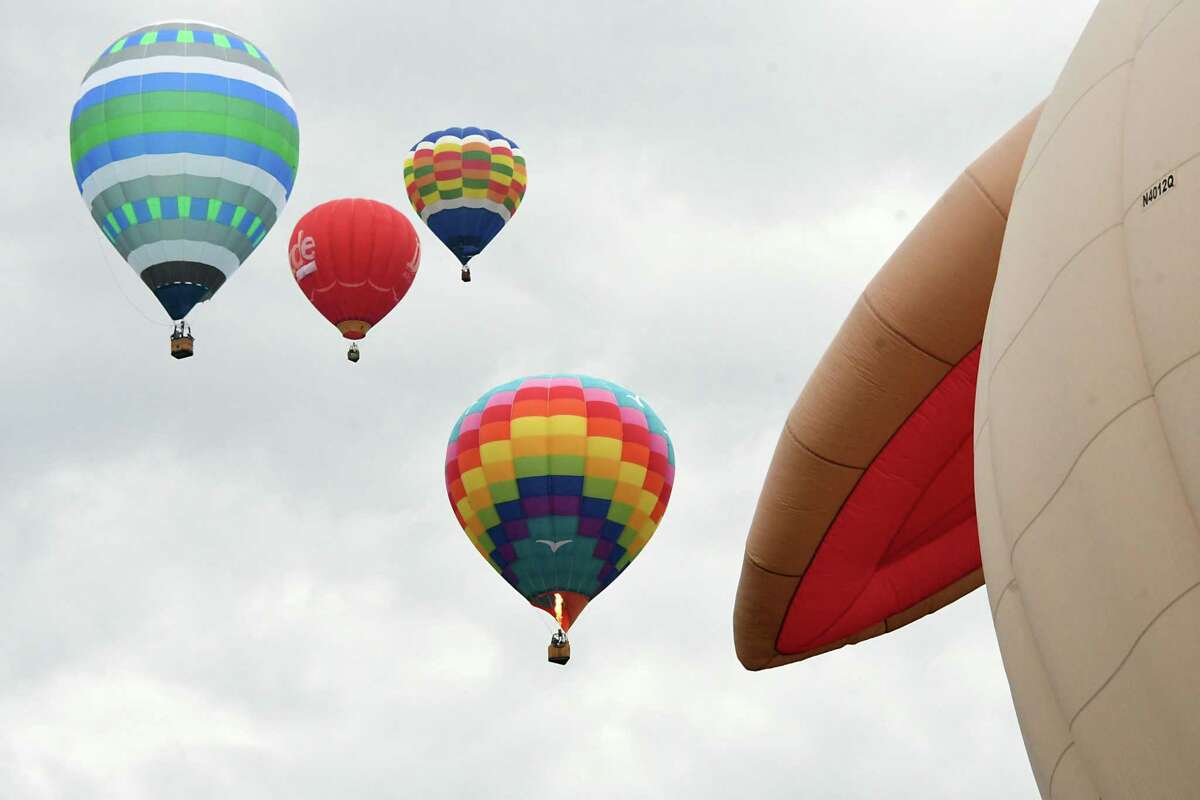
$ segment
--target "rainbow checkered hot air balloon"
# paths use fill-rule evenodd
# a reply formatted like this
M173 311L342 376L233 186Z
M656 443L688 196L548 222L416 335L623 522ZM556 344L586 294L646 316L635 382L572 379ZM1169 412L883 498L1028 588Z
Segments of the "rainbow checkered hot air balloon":
M488 392L463 413L452 430L446 456L445 477L450 502L458 521L477 550L500 575L533 605L555 615L564 635L586 605L615 580L637 556L657 530L671 496L675 470L674 446L662 421L641 397L609 381L578 375L551 375L518 379Z
M525 193L527 180L525 159L516 143L494 130L469 127L433 131L412 147L405 160L404 173L406 188L412 206L430 229L460 260L463 281L470 281L469 260L483 250L517 211Z
M278 71L265 54L250 41L222 27L199 22L177 21L148 25L120 37L103 51L84 77L70 122L70 150L75 182L96 224L147 285L173 320L182 320L197 303L209 299L262 241L284 208L297 175L299 132L292 99Z

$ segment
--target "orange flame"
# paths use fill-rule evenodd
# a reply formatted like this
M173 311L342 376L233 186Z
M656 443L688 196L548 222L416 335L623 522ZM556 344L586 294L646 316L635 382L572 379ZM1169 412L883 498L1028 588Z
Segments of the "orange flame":
M555 591L554 596L554 616L561 629L563 623L563 598L561 594Z

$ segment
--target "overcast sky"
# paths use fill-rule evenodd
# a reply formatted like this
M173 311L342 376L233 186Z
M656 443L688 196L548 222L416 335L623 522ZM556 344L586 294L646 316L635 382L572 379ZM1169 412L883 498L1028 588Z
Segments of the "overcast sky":
M783 417L867 280L960 170L1049 91L1092 9L1090 0L935 0L931 2L535 2L525 3L85 2L55 0L10 8L0 63L6 191L0 194L4 394L0 449L0 798L427 798L1036 797L982 590L893 635L777 670L748 674L734 658L730 618L746 532ZM193 312L197 357L180 363L168 358L165 314L92 223L71 180L66 132L79 81L101 48L140 24L175 17L207 19L243 34L267 51L290 85L301 122L298 183L280 223L217 297ZM678 454L677 490L653 543L572 629L574 658L565 670L545 663L546 622L487 567L457 526L442 485L444 444L458 413L489 387L527 373L579 370L624 384L649 400L670 428ZM314 204L342 196L373 196L414 217L403 192L402 154L427 131L454 125L492 126L518 140L529 162L529 189L519 213L460 284L457 264L418 221L425 257L410 295L366 340L358 366L346 363L344 342L293 286L284 251L294 222Z

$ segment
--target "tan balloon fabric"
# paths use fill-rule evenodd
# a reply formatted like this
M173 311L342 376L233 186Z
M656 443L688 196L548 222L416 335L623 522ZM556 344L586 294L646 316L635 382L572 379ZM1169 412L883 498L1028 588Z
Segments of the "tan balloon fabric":
M777 641L795 593L820 544L846 500L885 444L947 374L979 344L1017 174L1039 114L1036 109L987 151L959 177L911 233L868 286L808 382L788 418L769 471L749 536L733 617L737 655L749 670L778 666L884 633L938 609L982 584L981 570L957 579L908 608L840 640L800 652L779 652Z
M1200 796L1200 408L1200 94L1200 0L1104 0L1098 7L1045 106L1016 190L984 339L977 388L975 461L977 516L991 609L1023 734L1040 791L1045 798L1183 798Z

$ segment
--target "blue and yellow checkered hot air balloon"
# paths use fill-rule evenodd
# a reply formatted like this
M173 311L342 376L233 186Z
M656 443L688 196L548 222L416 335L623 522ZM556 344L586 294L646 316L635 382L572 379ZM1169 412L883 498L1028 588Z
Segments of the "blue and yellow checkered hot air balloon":
M468 127L433 131L412 147L405 160L404 179L411 204L429 228L461 262L463 281L470 281L469 260L483 250L517 211L526 190L527 179L525 159L516 143L494 130Z

